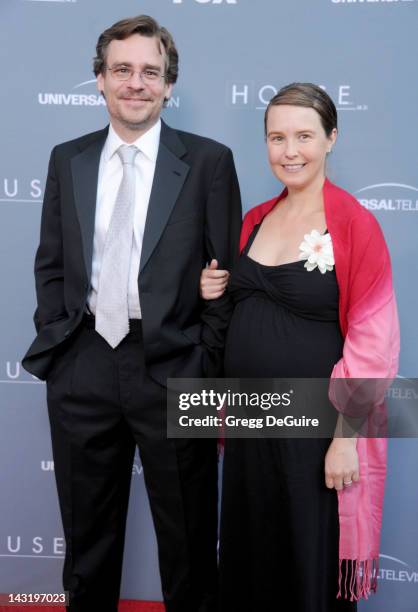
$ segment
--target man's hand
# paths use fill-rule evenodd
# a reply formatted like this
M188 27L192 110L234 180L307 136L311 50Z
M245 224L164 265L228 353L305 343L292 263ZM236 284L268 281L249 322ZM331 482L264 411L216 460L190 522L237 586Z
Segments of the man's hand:
M203 299L208 300L215 299L221 297L223 294L227 285L229 277L229 272L226 270L218 270L218 262L216 259L212 259L209 266L202 270L200 281L200 294Z
M359 480L359 466L358 455L356 447L357 442L357 438L334 438L330 445L325 458L325 481L328 488L334 488L338 491L346 487L350 487Z

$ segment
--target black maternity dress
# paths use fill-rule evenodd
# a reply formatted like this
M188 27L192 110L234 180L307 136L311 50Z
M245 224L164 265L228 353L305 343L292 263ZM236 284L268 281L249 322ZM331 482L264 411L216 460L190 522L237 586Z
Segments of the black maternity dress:
M338 550L339 530L337 493L325 487L324 458L330 443L329 439L229 439L225 443L221 521L220 562L221 612L354 612L357 604L336 598L338 587ZM334 365L342 355L343 340L338 321L338 287L334 270L321 274L318 269L308 272L301 261L275 266L261 265L247 255L260 225L254 229L230 279L229 292L234 303L234 309L227 337L225 356L225 376L242 378L329 377Z

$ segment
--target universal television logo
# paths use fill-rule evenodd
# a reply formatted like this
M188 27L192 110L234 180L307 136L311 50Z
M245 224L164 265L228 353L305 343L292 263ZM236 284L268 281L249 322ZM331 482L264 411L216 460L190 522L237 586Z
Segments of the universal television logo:
M332 0L330 1L334 4L380 4L385 3L383 4L404 3L408 3L415 2L415 0Z
M95 93L68 93L52 92L38 93L38 103L42 105L76 106L106 106L105 98L96 91ZM84 81L73 86L72 90L76 90L96 83L96 79L89 79L91 80Z
M55 467L54 466L54 461L52 460L41 460L41 470L45 472L54 472ZM136 462L135 461L132 467L132 476L142 476L143 474L143 469L142 465Z
M369 185L357 190L355 194L360 203L367 209L372 211L405 212L418 212L418 188L407 184L387 182Z
M105 98L97 92L93 93L74 93L74 91L87 86L96 85L96 79L91 79L77 84L72 88L73 93L53 92L38 93L38 103L41 105L68 106L106 106ZM180 100L179 96L172 96L167 103L166 108L180 108Z
M418 583L418 572L411 568L406 562L394 557L380 553L379 557L386 560L385 566L386 564L393 563L397 564L394 569L385 567L380 567L377 576L379 580L391 581L396 582ZM399 564L404 569L398 569Z

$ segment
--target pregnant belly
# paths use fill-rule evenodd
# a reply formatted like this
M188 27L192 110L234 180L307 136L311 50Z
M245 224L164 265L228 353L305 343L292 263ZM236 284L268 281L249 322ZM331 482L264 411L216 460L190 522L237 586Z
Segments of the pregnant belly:
M309 377L328 378L335 363L341 358L343 341L337 321L320 321L301 317L271 301L254 297L238 303L234 310L227 336L225 352L225 377Z

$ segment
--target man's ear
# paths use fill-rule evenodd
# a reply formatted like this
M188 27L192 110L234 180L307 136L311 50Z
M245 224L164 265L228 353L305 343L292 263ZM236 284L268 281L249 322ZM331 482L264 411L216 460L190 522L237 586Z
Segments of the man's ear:
M166 89L165 93L164 100L165 103L169 101L170 99L173 87L173 84L168 84L170 85L166 85Z
M100 73L99 73L96 78L96 86L100 94L104 96L104 92L103 94L104 88L104 79L102 74Z

